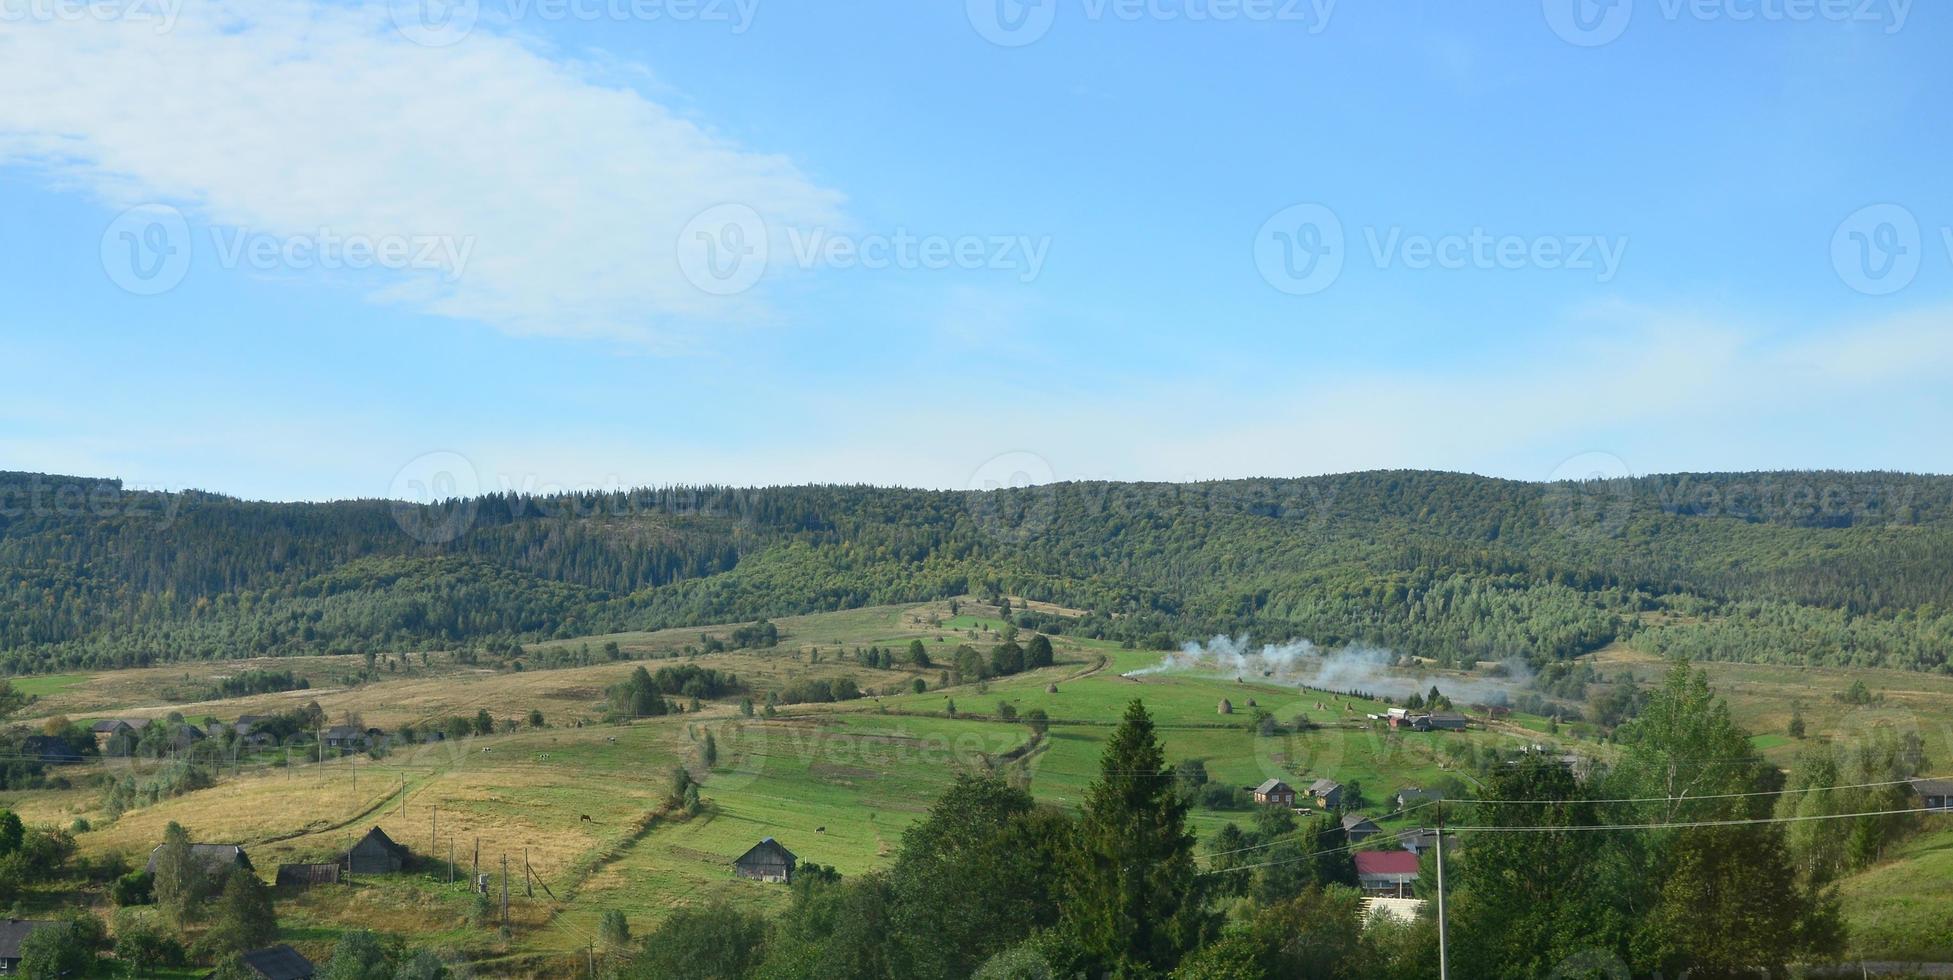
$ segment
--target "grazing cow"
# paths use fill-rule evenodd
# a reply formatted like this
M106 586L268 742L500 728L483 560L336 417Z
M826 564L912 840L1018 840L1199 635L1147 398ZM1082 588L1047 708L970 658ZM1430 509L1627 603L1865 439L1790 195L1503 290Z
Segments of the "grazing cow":
M580 817L581 822L592 822L592 818L586 814L581 814Z
M824 833L826 827L822 826L816 828L816 833Z

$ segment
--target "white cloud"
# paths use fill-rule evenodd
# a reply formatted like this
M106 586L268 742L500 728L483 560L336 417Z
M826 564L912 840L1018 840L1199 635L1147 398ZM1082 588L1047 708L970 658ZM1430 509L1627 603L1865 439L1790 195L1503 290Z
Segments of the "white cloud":
M641 95L484 28L453 47L423 48L398 35L383 3L316 4L285 0L188 0L168 31L152 20L0 18L0 162L32 162L58 181L77 183L116 206L155 201L174 204L204 222L273 235L447 236L472 239L474 251L458 282L430 274L381 284L372 298L440 315L480 320L512 333L607 337L662 344L678 342L686 323L761 316L754 293L728 298L703 294L681 275L676 253L679 230L698 212L725 201L751 205L775 228L835 221L841 195L816 185L785 158L744 149Z

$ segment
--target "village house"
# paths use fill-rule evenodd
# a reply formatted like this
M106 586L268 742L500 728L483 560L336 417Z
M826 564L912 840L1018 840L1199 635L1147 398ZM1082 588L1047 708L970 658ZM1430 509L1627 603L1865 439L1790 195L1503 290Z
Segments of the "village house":
M1335 809L1340 806L1342 797L1342 788L1340 784L1327 778L1323 778L1313 781L1308 789L1308 796L1315 800L1317 806L1323 809Z
M1257 804L1294 807L1295 791L1286 783L1278 779L1271 778L1254 789L1254 799Z
M1924 809L1953 812L1953 780L1939 779L1913 779L1910 784L1922 801L1921 805Z
M243 953L241 959L245 968L251 975L269 980L308 980L316 976L316 969L312 963L287 943L267 948Z
M240 846L233 844L200 844L192 843L190 847L192 861L200 865L208 873L214 875L225 875L233 868L254 869L247 855ZM155 873L157 857L163 846L159 844L152 852L145 868L149 873Z
M1401 843L1406 850L1419 855L1437 846L1438 831L1431 828L1421 828L1414 833L1402 838ZM1452 835L1447 835L1450 839L1445 842L1448 846L1455 846L1456 837Z
M772 883L791 883L791 877L797 862L797 857L772 838L766 837L734 862L735 871L740 876L748 879Z
M111 743L118 738L131 742L139 736L141 728L149 723L145 719L105 719L93 723L90 729L98 748L105 753L111 752Z
M30 921L10 918L0 923L0 975L15 975L19 971L22 943L30 933L39 929L61 924L54 921Z
M1442 793L1434 790L1427 790L1417 787L1406 787L1399 790L1393 798L1396 808L1402 810L1414 806L1441 801L1443 797Z
M1446 712L1426 714L1392 714L1389 719L1390 727L1395 730L1409 730L1418 732L1441 731L1463 731L1468 727L1469 719L1464 715Z
M401 871L409 856L408 849L395 842L376 825L348 851L349 870L355 874L387 874Z
M1406 851L1359 851L1354 856L1359 886L1367 897L1408 898L1412 888L1419 876L1419 855Z
M1350 844L1355 844L1381 833L1381 828L1368 818L1358 814L1346 814L1341 821L1341 825Z
M364 749L367 741L367 732L357 727L344 725L338 725L326 729L323 734L324 746L331 749L352 750Z

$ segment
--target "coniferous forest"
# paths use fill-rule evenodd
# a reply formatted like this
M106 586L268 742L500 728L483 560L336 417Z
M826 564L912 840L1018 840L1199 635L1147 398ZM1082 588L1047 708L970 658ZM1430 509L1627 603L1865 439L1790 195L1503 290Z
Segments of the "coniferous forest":
M968 594L1021 596L1084 611L1082 616L1023 624L1158 647L1221 632L1337 645L1361 641L1439 660L1565 660L1629 637L1648 650L1698 659L1953 671L1953 477L1811 472L1673 475L1588 483L1528 483L1438 472L1407 471L1193 484L1071 483L987 492L945 492L863 486L679 487L543 497L507 493L420 506L374 499L326 503L254 503L210 493L136 491L113 480L0 473L0 670L16 673L296 654L423 649L503 649L541 639L718 623Z

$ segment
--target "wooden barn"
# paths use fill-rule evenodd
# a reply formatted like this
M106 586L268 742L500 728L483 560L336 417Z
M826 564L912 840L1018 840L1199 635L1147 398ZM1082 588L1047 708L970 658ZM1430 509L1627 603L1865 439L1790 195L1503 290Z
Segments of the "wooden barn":
M376 825L349 850L349 872L356 874L386 874L400 872L408 860L409 852L405 847L395 842Z
M735 871L740 876L748 879L772 883L789 883L797 861L797 857L769 836L762 840L734 862Z
M1295 800L1295 791L1286 783L1278 779L1271 778L1254 789L1254 799L1257 804L1293 807Z

